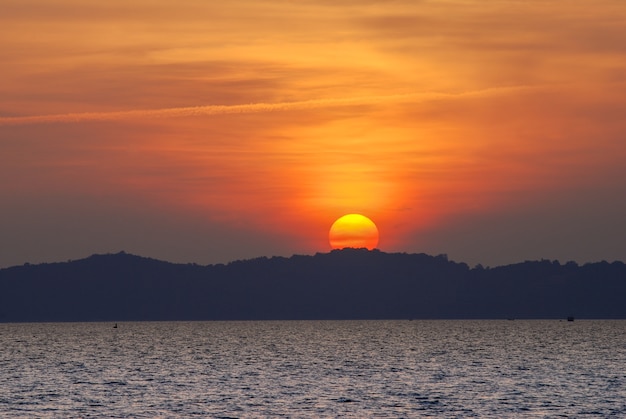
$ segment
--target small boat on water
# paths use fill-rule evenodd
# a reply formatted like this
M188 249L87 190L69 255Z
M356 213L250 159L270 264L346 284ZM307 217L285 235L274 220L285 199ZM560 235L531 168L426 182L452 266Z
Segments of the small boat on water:
M574 317L572 316L568 316L567 319L568 322L572 322L574 321Z

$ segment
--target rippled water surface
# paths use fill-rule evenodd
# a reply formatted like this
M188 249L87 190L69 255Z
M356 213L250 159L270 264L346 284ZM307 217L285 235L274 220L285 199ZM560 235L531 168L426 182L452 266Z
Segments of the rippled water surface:
M438 417L626 417L626 321L365 321L120 323L115 330L110 323L33 324L0 324L0 417Z

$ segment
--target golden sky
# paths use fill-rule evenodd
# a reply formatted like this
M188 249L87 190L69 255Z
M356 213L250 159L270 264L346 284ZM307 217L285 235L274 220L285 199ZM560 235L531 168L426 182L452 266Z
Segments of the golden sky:
M378 224L381 250L438 253L469 263L498 264L545 257L566 260L626 259L626 117L626 4L622 0L486 1L194 1L131 0L122 2L3 0L0 15L0 212L0 266L83 257L92 253L122 250L172 261L210 263L250 257L329 251L327 232L334 220L347 213L364 213Z

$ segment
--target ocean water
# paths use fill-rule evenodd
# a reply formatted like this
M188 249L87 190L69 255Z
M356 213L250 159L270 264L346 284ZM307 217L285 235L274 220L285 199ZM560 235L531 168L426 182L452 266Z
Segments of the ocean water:
M260 417L351 417L356 418L483 417L626 417L626 321L405 321L167 322L120 323L116 329L111 323L23 324L0 324L0 417L102 417L113 418L194 417L235 418Z

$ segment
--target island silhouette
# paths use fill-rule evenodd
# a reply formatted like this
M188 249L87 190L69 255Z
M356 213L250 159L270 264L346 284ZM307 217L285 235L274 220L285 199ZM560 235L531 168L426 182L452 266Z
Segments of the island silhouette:
M393 253L362 249L345 249L311 255L296 255L289 257L264 257L216 265L176 264L124 253L96 255L76 261L10 267L0 270L0 322L9 322L223 320L378 319L536 319L596 318L611 319L626 318L626 265L621 262L600 262L581 265L548 260L532 261L490 268L451 261L444 255Z

